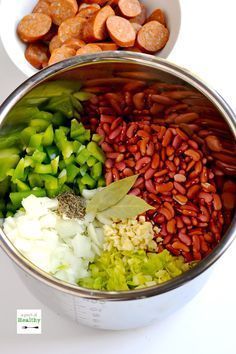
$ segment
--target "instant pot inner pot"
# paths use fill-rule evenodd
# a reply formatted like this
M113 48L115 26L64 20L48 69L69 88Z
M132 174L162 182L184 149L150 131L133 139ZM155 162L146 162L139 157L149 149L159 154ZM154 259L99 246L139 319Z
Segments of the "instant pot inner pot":
M114 93L110 103L117 115L123 113L128 121L147 121L162 125L181 129L189 139L195 141L208 159L207 164L212 168L217 184L217 192L223 196L224 192L234 194L234 190L224 191L225 181L234 181L236 174L236 148L234 132L235 127L222 106L207 88L189 75L188 80L183 80L184 74L170 66L166 72L160 68L156 67L152 61L143 65L133 63L114 61L110 60L101 62L81 63L64 68L58 73L50 75L47 81L64 80L80 81L82 85L82 90L92 93L98 97L105 94ZM4 135L6 131L13 130L20 125L24 126L26 122L24 114L20 117L15 114L15 109L25 104L26 99L34 105L34 97L44 96L44 81L32 90L24 97L13 108L1 124L1 135ZM82 118L85 123L91 118L98 118L99 112L95 101L84 104L85 112ZM227 230L232 221L234 208L223 201L223 213L225 219L223 233ZM138 93L143 93L141 108L133 100L133 96ZM199 183L199 174L193 177L193 183ZM151 102L149 97L155 93L156 99ZM168 104L168 99L172 101L172 105Z

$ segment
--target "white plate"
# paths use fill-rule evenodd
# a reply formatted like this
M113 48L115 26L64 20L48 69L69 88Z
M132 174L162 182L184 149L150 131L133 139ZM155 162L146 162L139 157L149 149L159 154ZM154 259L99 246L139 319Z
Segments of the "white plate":
M31 66L26 60L24 56L25 44L20 41L17 35L16 30L18 24L22 17L30 13L37 2L37 0L1 0L0 11L0 35L5 49L13 63L28 77L36 73L38 70ZM142 3L146 5L149 15L155 8L161 8L165 12L167 20L167 24L170 31L170 37L168 42L164 49L157 53L157 57L167 58L176 43L180 28L181 18L180 4L178 0L141 0Z

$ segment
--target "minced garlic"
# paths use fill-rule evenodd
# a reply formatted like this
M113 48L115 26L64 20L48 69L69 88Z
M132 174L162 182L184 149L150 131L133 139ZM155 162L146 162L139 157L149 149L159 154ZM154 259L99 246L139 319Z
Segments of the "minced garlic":
M143 250L153 251L157 251L157 244L154 239L155 234L159 234L160 230L157 226L153 227L152 222L146 221L144 216L140 216L138 220L136 219L125 219L121 221L114 219L112 225L103 225L104 235L104 250L110 251L113 247L120 251Z

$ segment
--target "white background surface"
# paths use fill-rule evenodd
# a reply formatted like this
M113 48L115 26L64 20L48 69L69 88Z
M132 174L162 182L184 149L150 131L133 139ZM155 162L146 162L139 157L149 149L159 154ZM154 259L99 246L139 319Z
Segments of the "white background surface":
M137 330L122 332L110 332L94 330L77 325L62 318L39 303L27 290L18 278L11 263L0 250L0 353L21 354L31 352L35 354L43 353L72 354L76 353L97 354L155 354L179 354L236 354L235 334L236 310L236 280L235 276L236 254L236 242L228 251L217 264L208 283L202 291L190 304L161 323ZM236 7L235 0L227 0L223 1L215 0L181 0L182 6L182 24L181 33L177 44L169 59L195 72L223 95L234 108L236 107L236 72L235 19ZM25 78L9 60L0 43L0 102L22 82ZM42 309L42 335L16 335L16 308Z

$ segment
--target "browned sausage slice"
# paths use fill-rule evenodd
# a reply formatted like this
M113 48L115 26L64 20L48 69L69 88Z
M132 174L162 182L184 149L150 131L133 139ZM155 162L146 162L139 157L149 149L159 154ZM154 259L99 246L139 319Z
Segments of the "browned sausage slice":
M135 42L136 34L134 29L131 23L126 19L119 16L112 16L108 18L106 23L109 34L111 38L118 46L123 47L131 47L133 46Z
M156 52L165 46L169 38L169 32L167 28L157 21L151 21L147 23L140 29L140 30L137 35L137 43L140 48L147 52L153 53Z
M80 48L84 46L85 46L85 42L77 38L73 38L69 39L62 44L66 45L68 47L72 48L77 51Z
M158 21L159 22L163 25L166 26L166 21L164 12L160 9L157 9L153 11L152 14L148 17L146 22L154 21Z
M86 19L82 18L83 17L76 16L74 17L66 20L59 26L58 33L59 38L63 44L66 40L73 38L81 38L82 34L82 31L86 22Z
M109 1L107 0L86 0L85 2L88 4L94 4L103 5L107 3Z
M69 18L73 17L77 14L78 10L78 4L76 0L49 0L51 4L50 6L51 14L52 19L55 24L59 26L62 22Z
M99 42L97 43L96 43L102 50L103 51L117 50L118 48L118 47L115 43L109 42Z
M113 10L110 6L106 6L102 8L89 19L84 27L83 34L83 38L85 42L90 42L102 40L106 39L107 35L106 26L106 21L109 17L114 15L115 14Z
M98 52L101 52L102 50L98 45L94 44L88 44L84 46L77 50L76 55L90 54Z
M130 19L130 22L139 23L137 24L143 25L145 23L147 16L147 11L145 5L141 4L140 3L141 7L141 13L135 17Z
M35 13L41 13L45 14L49 16L51 16L51 12L50 5L48 2L49 1L44 0L40 0L36 5L33 10L32 12Z
M118 5L118 7L122 15L128 18L132 18L138 16L140 13L141 15L141 6L138 0L119 0Z
M18 34L22 41L27 42L33 42L38 40L42 38L45 34L49 32L50 28L51 28L52 22L51 18L47 15L40 13L35 13L27 15L20 21L20 22L17 29Z
M53 37L49 44L49 50L51 54L55 49L56 49L62 46L63 43L60 40L58 35L57 35Z
M93 15L99 11L100 7L99 8L99 9L94 6L90 5L92 6L89 6L85 8L80 11L79 12L77 16L79 16L83 18L88 19L93 16Z
M136 34L142 27L139 23L131 22L131 24L133 28L135 31Z
M98 3L90 4L86 3L82 3L79 7L79 12L86 8L91 6L97 8L98 11L100 9L100 5L96 4Z
M48 56L48 47L45 45L40 43L34 44L34 43L28 45L25 52L25 57L29 63L33 66L38 69L40 69L45 65L47 65L49 57Z
M76 52L74 49L63 45L62 47L58 48L53 51L48 63L48 65L51 65L74 56L75 56Z

